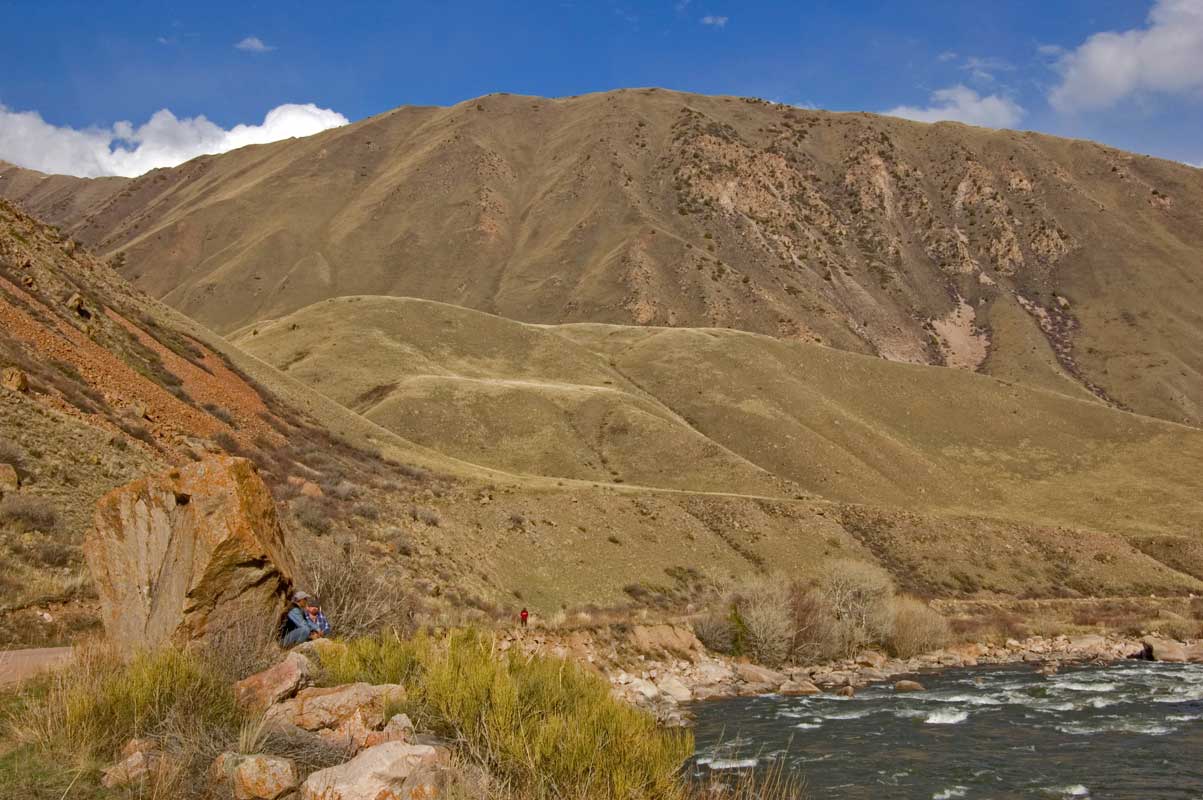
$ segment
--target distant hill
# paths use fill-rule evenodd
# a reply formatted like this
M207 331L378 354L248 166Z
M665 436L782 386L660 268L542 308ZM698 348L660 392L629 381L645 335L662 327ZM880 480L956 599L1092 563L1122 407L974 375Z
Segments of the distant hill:
M85 181L0 168L0 191L109 256L124 256L121 271L137 285L222 333L345 295L393 295L438 300L526 322L733 328L907 362L961 367L1195 426L1203 423L1203 171L1082 141L945 123L931 125L866 114L834 114L741 99L639 89L561 99L492 95L447 108L406 107L311 137L251 147L126 180Z

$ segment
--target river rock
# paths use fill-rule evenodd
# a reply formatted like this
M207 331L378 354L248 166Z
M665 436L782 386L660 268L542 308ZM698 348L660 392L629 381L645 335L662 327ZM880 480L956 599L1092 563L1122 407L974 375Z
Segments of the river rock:
M661 678L657 681L657 685L661 693L676 702L681 703L689 702L693 696L691 690L679 679L672 675L668 675Z
M105 495L98 503L93 527L87 534L83 548L100 598L101 616L111 641L126 651L154 648L166 642L200 639L248 618L277 618L283 611L295 571L295 558L277 517L273 497L249 460L227 456L213 456L169 472L136 480Z
M268 669L247 678L235 684L235 691L239 703L250 710L260 712L272 705L290 697L309 682L312 669L309 659L300 653L290 652L283 660Z
M1153 636L1145 636L1141 641L1144 646L1146 655L1152 660L1167 662L1184 662L1188 659L1185 646L1174 640Z
M894 688L895 692L904 693L925 691L925 687L918 682L911 680L901 680L895 683Z
M749 684L771 686L770 691L774 690L782 685L786 679L782 673L757 665L749 663L737 663L734 668L739 679Z
M791 680L787 680L780 688L780 694L787 696L807 696L820 694L821 690L813 683L805 680L801 681Z
M427 769L449 764L449 753L444 749L426 745L417 745L398 742L388 742L367 749L346 763L312 773L302 785L299 794L300 800L389 800L416 797L432 797L438 795L418 794L428 783Z
M856 693L856 691L854 687L850 685L846 685L835 691L835 695L849 698L854 697Z
M699 682L709 684L719 684L730 683L734 678L734 672L730 667L719 661L707 660L697 664L696 671Z
M874 651L864 651L857 656L855 660L857 665L879 669L883 667L887 660L886 656L881 653Z
M231 775L235 800L274 800L296 788L300 777L292 760L280 757L263 755L244 756L239 760Z
M694 700L699 701L730 698L735 697L737 693L733 685L727 683L722 684L706 684L694 687L692 691Z

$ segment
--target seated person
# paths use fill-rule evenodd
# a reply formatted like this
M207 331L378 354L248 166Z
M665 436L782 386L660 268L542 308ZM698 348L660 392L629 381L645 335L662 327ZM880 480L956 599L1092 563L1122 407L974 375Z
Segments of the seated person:
M306 641L324 636L321 624L317 620L325 621L324 615L321 615L314 598L306 592L297 590L292 597L293 605L288 612L282 631L282 645L287 649ZM311 605L316 613L316 618L311 618L309 612ZM326 628L330 629L327 623Z
M311 596L306 602L306 616L311 623L317 627L323 637L327 637L330 635L332 628L322 610L319 599Z

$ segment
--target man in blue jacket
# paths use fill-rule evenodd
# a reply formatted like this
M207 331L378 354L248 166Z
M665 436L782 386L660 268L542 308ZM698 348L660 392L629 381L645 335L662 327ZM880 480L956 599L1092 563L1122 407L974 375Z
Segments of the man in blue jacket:
M293 606L288 612L282 641L283 647L290 648L308 640L320 638L324 635L319 623L311 618L307 612L308 607L313 599L311 595L303 591L296 591L292 598Z

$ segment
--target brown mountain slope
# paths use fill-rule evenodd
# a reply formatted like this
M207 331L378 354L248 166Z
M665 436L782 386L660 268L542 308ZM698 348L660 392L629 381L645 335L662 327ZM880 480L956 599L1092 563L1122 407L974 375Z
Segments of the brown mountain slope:
M139 286L222 332L332 297L361 294L424 297L524 321L730 327L911 362L961 366L1195 425L1203 421L1203 171L1079 141L948 124L927 125L872 115L811 111L728 97L704 97L648 88L554 100L496 94L447 108L404 108L309 138L247 148L88 191L87 197L66 206L59 191L6 177L0 191L66 225L73 236L127 258L123 271Z

